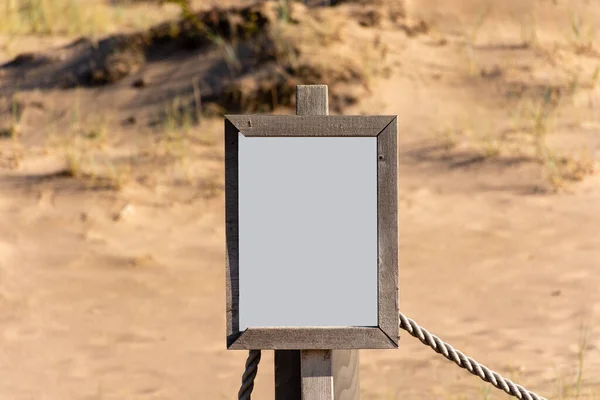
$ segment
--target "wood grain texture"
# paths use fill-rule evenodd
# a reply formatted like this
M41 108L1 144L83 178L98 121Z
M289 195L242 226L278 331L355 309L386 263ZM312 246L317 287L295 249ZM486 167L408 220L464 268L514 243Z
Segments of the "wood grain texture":
M301 400L301 352L298 350L276 350L274 356L275 393L275 400Z
M314 349L365 349L394 348L398 346L398 263L397 200L397 116L328 116L323 96L327 97L327 86L314 86L298 86L298 112L306 114L299 116L273 116L251 115L227 116L225 120L226 240L227 249L226 260L226 289L227 345L228 349L284 349L291 350ZM378 160L378 327L357 327L253 328L239 332L239 281L238 180L238 135L240 131L249 136L377 136ZM307 101L312 105L303 106Z
M229 349L289 349L296 349L300 350L309 349L381 349L394 348L398 346L378 327L299 327L295 328L249 328L240 334L236 341L230 345Z
M359 400L359 350L303 350L301 358L302 372L302 388L303 400Z
M397 188L397 122L395 118L377 137L378 158L378 251L379 256L378 263L379 301L378 312L379 326L397 346L399 339L398 294L398 218L397 201L398 197Z
M296 115L300 116L309 115L329 115L328 100L328 85L297 85L296 90Z
M334 378L333 382L334 386L334 400L359 400L360 394L359 354L359 350L332 350L332 369Z
M328 106L328 87L325 85L298 85L296 89L296 115L328 115L329 111ZM302 361L303 353L297 350L293 350L297 353L297 359L300 361L298 365L298 371L294 371L299 387L296 393L290 393L286 396L276 397L276 400L281 399L287 399L289 396L303 398L303 390L308 386L305 383L306 378L302 376ZM286 367L296 369L296 364L290 366L286 364ZM293 360L295 363L296 356ZM332 352L328 350L326 352Z
M276 387L275 400L302 400L301 351L297 350L275 350L275 375ZM325 85L298 85L296 89L296 115L328 115L328 87Z
M332 350L307 350L301 352L301 358L302 400L334 400L334 380Z
M239 241L238 218L238 130L227 120L225 120L225 189L226 193L225 198L226 251L226 317L227 347L231 346L239 336L239 249L238 245Z
M275 400L301 400L302 396L301 387L301 352L298 350L275 350L275 379L276 383ZM296 115L328 115L328 89L326 85L318 85L312 86L302 85L298 85L296 89Z
M307 115L302 116L284 115L225 115L225 118L229 121L246 137L376 137L396 116L347 116Z

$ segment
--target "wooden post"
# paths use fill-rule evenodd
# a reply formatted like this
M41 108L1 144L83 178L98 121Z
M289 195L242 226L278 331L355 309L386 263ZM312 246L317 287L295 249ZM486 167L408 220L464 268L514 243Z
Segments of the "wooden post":
M275 350L275 400L359 400L359 350ZM296 93L296 115L328 115L328 89L326 85L298 85Z
M274 364L275 380L275 400L283 400L287 399L292 400L302 400L301 393L301 351L297 350L275 350Z

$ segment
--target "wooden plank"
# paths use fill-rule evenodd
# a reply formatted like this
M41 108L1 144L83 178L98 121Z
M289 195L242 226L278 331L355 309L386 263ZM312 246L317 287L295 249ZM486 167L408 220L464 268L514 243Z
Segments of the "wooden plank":
M296 89L296 115L301 116L310 115L314 116L318 115L325 116L329 114L328 101L328 89L327 85L298 85Z
M378 269L379 279L378 317L379 321L379 326L397 346L399 339L398 294L398 218L397 201L398 197L397 188L397 121L395 118L380 134L377 139L378 155L378 228L379 232L378 243L379 265Z
M304 400L319 399L352 400L359 400L359 350L325 350L324 352L316 351L302 351L302 391ZM328 115L328 89L326 85L315 85L311 86L297 86L296 101L296 115ZM319 370L329 373L324 376L310 376Z
M296 328L249 328L240 334L238 338L230 345L229 349L297 349L301 350L308 349L389 349L398 347L379 327L312 327L306 328L298 327Z
M321 351L309 350L301 352L302 398L306 400L335 400L359 400L359 393L358 389L359 383L358 364L359 350L327 350ZM298 86L296 98L297 115L328 115L328 89L326 85Z
M301 353L298 349L283 353L279 350L275 350L275 373L276 389L275 400L302 400L301 384L302 380L301 373ZM296 115L328 115L328 89L326 85L316 85L312 86L302 85L298 85L296 89ZM249 121L246 125L250 125L253 123ZM242 126L246 121L242 121ZM291 385L289 381L293 382Z
M225 178L226 202L225 206L226 242L226 312L227 346L230 347L239 335L239 254L238 241L239 237L238 224L238 134L237 130L229 121L225 120Z
M314 349L393 348L390 343L398 344L398 315L397 234L397 125L396 116L367 116L339 117L327 116L326 101L312 98L327 96L327 86L299 86L297 91L299 111L308 115L300 116L233 116L225 121L225 134L226 222L227 264L226 270L227 322L227 347L233 349L293 349L306 349L299 344L302 340L309 340L320 345ZM344 340L328 335L332 332L341 333L335 328L330 332L318 329L311 328L312 333L303 333L302 329L282 328L278 331L268 330L253 330L246 332L239 332L239 305L238 202L238 139L239 125L252 120L256 117L265 121L272 117L279 120L272 120L282 126L292 127L296 133L306 137L307 132L301 129L313 119L325 118L324 122L336 120L343 121L349 117L353 122L347 125L363 129L376 120L382 129L377 136L378 148L378 221L379 228L378 269L378 326L389 338L382 337L376 330L365 334L365 328L359 327L344 328ZM320 115L309 115L311 107L301 108L304 101L312 102L313 112ZM260 136L269 134L259 129L252 133ZM282 333L282 341L278 343L277 333ZM268 335L262 339L258 338L263 331ZM326 335L319 339L316 335Z
M308 137L312 136L319 137L375 137L397 117L393 116L342 116L308 115L301 116L285 115L226 115L225 118L229 121L246 137Z
M328 350L310 350L301 352L302 400L334 400L334 382L332 351Z
M302 352L302 389L303 399L317 400L359 400L359 352L355 350L308 350Z
M332 350L332 369L334 378L333 382L334 386L334 400L358 400L360 395L359 356L359 350Z
M275 399L297 400L301 400L301 355L299 350L276 350L274 359L275 375Z

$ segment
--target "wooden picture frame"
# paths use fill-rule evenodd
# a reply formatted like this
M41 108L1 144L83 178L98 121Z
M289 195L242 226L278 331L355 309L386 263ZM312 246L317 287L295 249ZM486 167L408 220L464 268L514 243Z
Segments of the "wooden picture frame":
M272 349L276 350L331 349L374 349L397 348L399 337L398 294L397 154L397 116L344 116L310 115L305 116L289 115L225 115L226 257L226 295L227 349ZM377 262L378 276L378 326L352 327L275 327L239 329L239 274L238 177L238 137L240 133L247 137L377 137L377 192L378 258Z

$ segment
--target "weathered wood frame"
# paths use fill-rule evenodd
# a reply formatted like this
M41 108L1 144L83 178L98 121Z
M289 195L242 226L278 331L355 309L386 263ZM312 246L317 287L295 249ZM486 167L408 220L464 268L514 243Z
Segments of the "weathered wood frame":
M226 246L227 349L272 349L276 350L331 349L374 349L397 348L399 336L398 297L398 236L397 213L397 116L343 116L313 115L308 116L280 115L225 115ZM377 168L378 270L378 326L368 327L307 327L249 328L240 333L239 328L238 187L238 133L248 137L377 137Z

